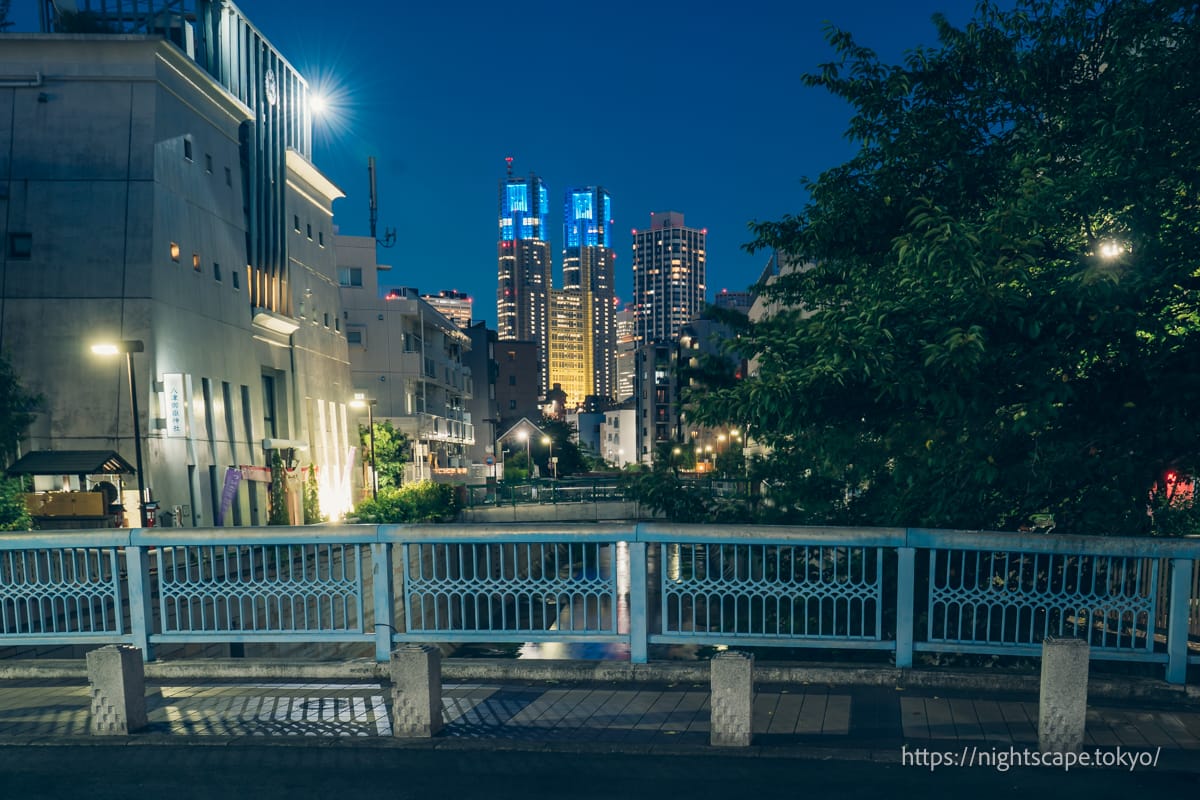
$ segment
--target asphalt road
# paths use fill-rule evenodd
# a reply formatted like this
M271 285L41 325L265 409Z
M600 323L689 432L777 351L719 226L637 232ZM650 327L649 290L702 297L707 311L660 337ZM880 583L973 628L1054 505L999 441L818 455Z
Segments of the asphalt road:
M1013 769L1003 773L990 769L928 769L870 762L739 756L537 752L493 749L432 750L313 743L309 746L288 745L116 744L0 746L0 796L6 800L76 798L103 800L275 799L385 797L394 800L449 798L456 800L642 800L735 800L739 798L887 798L1055 796L1055 800L1148 797L1189 799L1200 795L1200 774L1147 769L1133 772L1095 769Z

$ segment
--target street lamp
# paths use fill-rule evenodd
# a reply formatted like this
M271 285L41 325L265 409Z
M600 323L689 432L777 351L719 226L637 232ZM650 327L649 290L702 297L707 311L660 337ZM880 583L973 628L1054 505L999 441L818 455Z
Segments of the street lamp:
M549 448L549 464L551 465L553 472L553 478L557 480L557 466L553 456L553 443L551 437L547 436L542 436L542 443Z
M368 411L371 478L372 498L377 500L378 486L376 462L375 439L373 416L373 408L378 402L374 399L366 399L364 394L357 393L349 405L353 408L360 409L364 408Z
M530 478L532 478L532 465L530 447L530 439L528 431L524 430L520 430L517 435L520 440L524 441L527 452L527 470Z
M118 342L95 343L90 348L94 354L106 356L125 354L128 373L135 449L136 473L138 486L140 526L144 528L148 526L145 483L143 466L141 434L135 372L131 354L144 352L144 343L140 340L123 340Z

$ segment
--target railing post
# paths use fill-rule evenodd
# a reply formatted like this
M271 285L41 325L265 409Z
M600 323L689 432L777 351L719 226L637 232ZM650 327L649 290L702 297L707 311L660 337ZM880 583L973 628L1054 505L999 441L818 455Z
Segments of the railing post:
M637 664L648 663L648 607L647 544L642 541L629 541L628 546L630 565L630 603L629 607L630 619L630 662Z
M1191 558L1174 558L1170 560L1171 568L1169 607L1169 614L1167 626L1167 644L1168 660L1166 679L1168 683L1183 685L1186 681L1191 595L1194 564Z
M394 600L391 559L392 544L376 542L371 544L373 584L373 605L375 625L374 630L375 638L376 660L379 664L390 661L392 637L394 632Z
M130 625L133 646L139 649L145 662L153 660L153 652L150 641L153 616L152 593L150 584L149 561L146 547L130 545L125 547Z
M895 659L897 668L911 668L913 663L915 575L915 547L898 547L897 552L898 557L897 572L896 616L896 648Z

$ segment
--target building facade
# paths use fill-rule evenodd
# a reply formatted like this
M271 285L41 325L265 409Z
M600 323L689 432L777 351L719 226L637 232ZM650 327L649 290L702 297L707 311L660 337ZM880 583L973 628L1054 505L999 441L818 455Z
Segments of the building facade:
M460 328L464 330L472 326L473 299L468 295L456 290L442 290L435 294L423 294L421 298Z
M342 195L312 164L308 87L304 80L232 4L197 3L187 15L166 2L161 9L109 0L102 21L121 34L0 34L0 74L17 77L0 85L0 128L10 137L0 156L0 269L3 273L0 342L25 386L47 398L26 439L29 450L112 449L133 463L140 448L148 490L174 523L189 525L265 525L269 516L264 470L278 453L289 463L316 468L323 513L336 517L349 508L352 448L345 414L351 390L345 340L340 327L332 246L332 202ZM93 357L86 345L102 339L133 342L141 442L135 441L124 364ZM56 29L53 5L43 9L45 31Z
M508 176L499 185L499 219L497 307L497 333L500 341L533 341L540 348L537 390L544 391L549 385L550 294L552 287L550 243L545 239L548 204L546 188L540 178L533 174L526 178L516 178L512 173L510 160Z
M432 479L447 482L465 481L469 477L470 449L475 443L475 427L468 408L473 392L473 379L465 358L471 346L470 337L418 296L415 289L394 289L381 296L379 274L391 268L376 262L376 240L371 237L339 236L335 238L342 306L354 390L375 401L374 419L390 421L397 430L407 435L412 445L411 459L405 470L404 482ZM356 415L358 424L366 426L367 414Z
M634 289L633 307L636 339L641 344L677 339L683 325L700 316L704 309L706 286L706 229L687 228L682 213L669 211L651 214L651 227L647 230L634 230L632 250Z

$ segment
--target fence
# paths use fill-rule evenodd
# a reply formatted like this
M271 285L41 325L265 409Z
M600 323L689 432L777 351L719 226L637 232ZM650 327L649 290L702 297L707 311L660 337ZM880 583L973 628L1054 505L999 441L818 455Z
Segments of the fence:
M1168 682L1185 683L1188 664L1200 663L1200 538L1156 539L904 529L620 524L478 526L344 526L44 532L0 535L0 645L137 644L151 659L156 645L171 643L360 642L374 645L376 658L383 661L398 642L614 642L627 644L633 661L645 662L649 645L678 643L856 649L892 652L899 667L911 667L916 652L1036 655L1046 637L1068 637L1088 640L1093 658L1163 664Z

